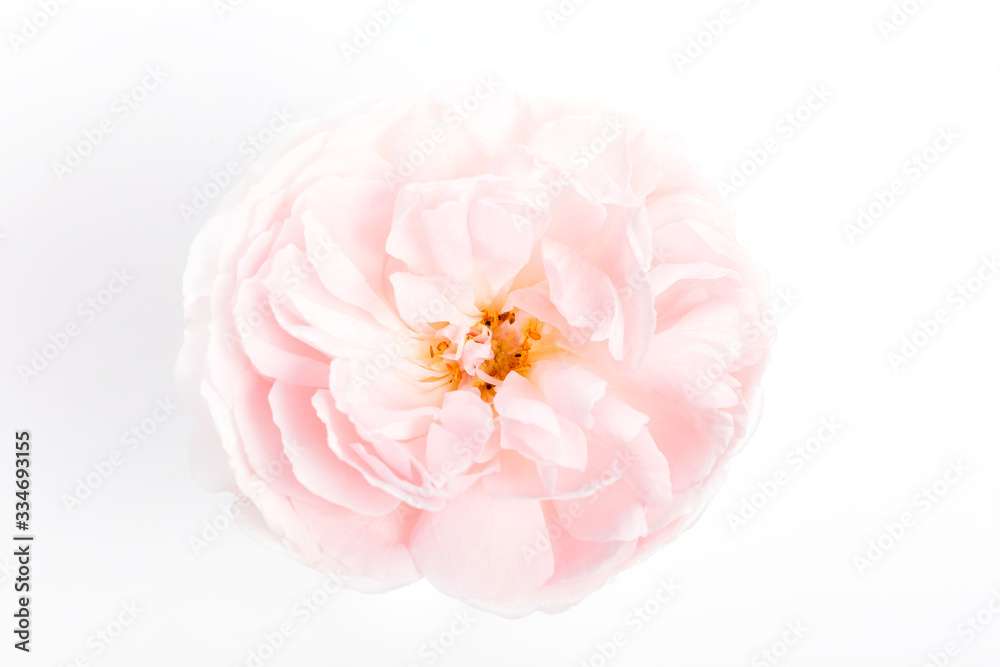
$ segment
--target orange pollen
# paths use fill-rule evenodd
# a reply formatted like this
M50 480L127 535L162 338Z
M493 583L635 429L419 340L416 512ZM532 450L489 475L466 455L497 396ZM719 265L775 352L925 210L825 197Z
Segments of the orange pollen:
M466 336L466 341L476 338L488 329L491 334L491 346L493 357L479 364L480 377L469 376L470 384L479 390L483 401L492 402L496 392L496 384L504 380L511 371L523 372L531 367L531 347L543 337L537 330L541 323L536 318L521 316L518 322L518 308L502 312L491 310L483 311L482 319ZM451 345L450 341L441 340L429 346L430 360L442 364L444 375L437 378L446 379L452 389L457 389L467 375L456 360L439 358ZM496 379L496 383L481 379L483 374Z
M484 361L479 368L487 375L501 381L512 371L521 372L531 367L529 351L533 342L541 339L541 335L536 330L539 325L538 319L530 318L522 331L516 324L518 309L503 312L485 311L480 325L491 330L491 346L494 358ZM474 377L472 385L479 389L483 400L490 403L496 394L496 385Z

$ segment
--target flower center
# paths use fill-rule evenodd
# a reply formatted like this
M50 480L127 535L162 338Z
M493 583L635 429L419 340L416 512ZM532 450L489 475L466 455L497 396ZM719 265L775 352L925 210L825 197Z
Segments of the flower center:
M431 365L444 373L440 376L454 388L472 386L479 390L482 400L492 403L497 387L511 371L523 372L531 367L531 349L542 337L539 331L539 320L516 308L501 313L494 309L485 310L479 323L469 328L464 337L457 341L450 338L446 330L439 331L429 349Z
M486 311L480 325L491 330L491 347L494 358L484 361L479 368L488 377L503 381L509 372L526 370L531 366L530 351L533 343L541 339L541 335L537 332L538 320L526 317L522 328L517 326L515 310L499 313ZM471 383L480 390L483 401L492 401L496 391L496 384L480 376Z

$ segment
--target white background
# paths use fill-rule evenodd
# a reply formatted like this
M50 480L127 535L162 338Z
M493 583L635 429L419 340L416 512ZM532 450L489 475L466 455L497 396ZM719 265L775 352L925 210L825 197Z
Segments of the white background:
M190 543L231 499L202 492L187 472L188 410L180 406L79 506L69 512L62 499L123 444L121 435L151 415L159 398L182 403L171 373L184 328L179 285L189 243L209 212L185 221L179 211L226 161L243 159L238 147L284 106L302 120L357 94L410 95L491 74L508 86L548 82L576 97L605 101L681 133L710 180L724 180L772 136L779 146L729 201L748 247L795 303L780 319L761 425L700 522L677 541L564 614L509 621L468 609L421 583L380 597L341 591L325 602L264 665L443 665L603 665L599 647L620 630L626 638L607 665L768 665L761 650L794 639L777 665L921 666L953 640L958 651L946 664L995 667L1000 659L1000 613L968 640L961 623L1000 598L1000 388L1000 279L989 280L959 311L955 295L1000 248L997 199L1000 102L1000 6L991 0L907 1L913 15L887 37L878 26L894 12L891 0L775 0L675 2L588 0L552 27L553 2L411 0L350 64L340 48L383 2L246 1L227 12L211 0L71 0L16 50L11 41L44 5L37 0L5 0L0 11L0 311L3 315L0 375L0 526L13 522L13 433L30 428L33 444L33 653L13 651L11 550L0 547L1 664L112 666L241 666L322 582L321 576L230 527L197 556ZM898 178L906 193L852 243L845 228ZM52 167L107 116L114 130L61 181ZM80 330L40 373L24 382L17 369L74 321ZM941 308L948 319L910 361L894 369L888 358ZM112 110L116 99L141 82L145 68L159 66L168 76L125 118ZM135 277L91 322L77 310L123 267ZM789 478L746 524L734 531L730 517L779 471ZM786 457L816 434L824 417L843 425L812 460L796 469ZM942 127L959 137L916 181L903 165L930 146ZM134 600L142 609L137 620L99 654L93 637ZM674 59L726 8L733 20L685 67ZM833 96L812 112L791 137L777 124L809 99L814 86L824 86ZM969 469L927 509L913 498L945 475L953 461ZM427 641L450 639L450 628L465 610L472 625L443 655L426 653ZM674 578L682 591L665 606L652 602L662 579ZM906 511L916 519L897 540L881 534ZM646 602L656 611L639 630L625 616ZM880 535L886 550L870 568L857 564ZM789 621L805 628L801 638L785 632Z

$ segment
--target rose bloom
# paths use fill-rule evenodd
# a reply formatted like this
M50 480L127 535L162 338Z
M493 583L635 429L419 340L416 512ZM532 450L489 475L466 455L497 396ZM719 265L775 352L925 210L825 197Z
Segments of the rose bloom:
M728 462L752 430L764 360L772 338L763 322L767 280L742 249L725 214L673 138L632 118L585 106L530 102L514 96L487 102L478 115L425 100L344 106L301 128L289 147L260 162L195 238L184 278L187 330L177 373L200 419L192 449L196 476L210 490L234 490L243 500L242 517L256 520L294 556L362 591L385 591L425 578L442 593L508 616L566 609L693 523L717 489Z

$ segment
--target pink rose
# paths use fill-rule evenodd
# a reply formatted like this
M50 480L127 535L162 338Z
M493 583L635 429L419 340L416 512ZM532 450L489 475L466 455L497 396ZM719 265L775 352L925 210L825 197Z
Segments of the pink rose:
M236 491L291 554L312 566L342 573L346 586L367 591L387 590L425 578L445 594L506 615L565 609L690 526L718 486L727 463L749 434L770 337L762 321L767 282L738 242L725 214L672 139L631 118L589 108L533 105L512 99L469 119L433 102L383 103L363 112L346 107L303 129L292 147L260 164L198 234L183 281L188 328L177 372L202 418L192 449L197 476L208 489Z

